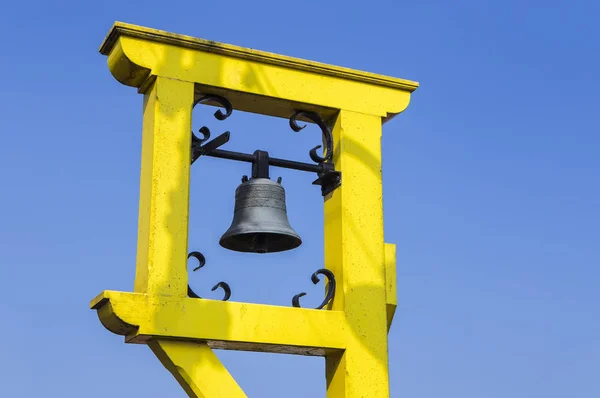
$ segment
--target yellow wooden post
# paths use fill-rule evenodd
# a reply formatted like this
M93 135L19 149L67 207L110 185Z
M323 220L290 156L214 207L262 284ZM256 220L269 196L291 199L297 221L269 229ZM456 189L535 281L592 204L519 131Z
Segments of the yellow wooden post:
M340 287L333 304L333 309L344 310L350 328L347 345L344 353L335 353L327 356L328 397L387 397L389 393L387 370L387 329L384 244L381 172L381 117L342 110L335 121L334 140L337 144L333 162L343 175L343 184L325 202L325 262L338 277Z
M326 358L327 398L389 398L387 335L396 308L395 265L395 245L384 243L383 226L381 137L383 124L408 106L410 94L419 85L415 82L268 53L116 22L101 46L101 53L107 56L109 68L114 77L123 84L137 88L144 96L144 104L137 262L133 292L103 291L91 303L103 325L112 332L124 336L127 343L147 344L176 379L190 397L244 397L244 393L213 353L212 348L322 356ZM187 250L191 130L191 113L195 99L208 94L223 96L232 102L234 109L288 118L298 110L315 112L333 124L334 153L333 163L342 176L342 185L325 197L325 267L336 275L338 287L332 302L322 310L187 298Z
M174 295L184 297L187 291L187 275L186 271L187 253L188 218L191 130L191 112L194 99L194 84L158 76L151 84L144 96L139 218L138 225L138 243L135 286L134 291L151 294Z

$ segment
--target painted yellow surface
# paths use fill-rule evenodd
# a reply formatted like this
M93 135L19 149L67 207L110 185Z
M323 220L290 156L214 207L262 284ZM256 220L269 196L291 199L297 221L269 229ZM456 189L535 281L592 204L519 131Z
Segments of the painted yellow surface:
M323 355L326 349L344 349L347 338L348 326L343 311L324 311L309 309L214 300L152 295L112 291L105 291L92 301L92 308L98 309L100 320L113 333L125 335L128 342L144 343L153 337L191 339L210 342L211 346L252 351L285 352L307 355Z
M327 357L327 397L389 397L387 345L387 328L385 268L381 166L381 119L377 116L341 110L333 128L333 137L336 144L333 158L336 169L342 172L342 184L325 202L325 263L336 275L339 287L333 303L333 309L344 311L350 327L348 344L343 353L333 353Z
M236 109L276 116L289 117L296 106L301 105L306 109L331 114L340 109L389 117L401 112L408 106L411 92L417 88L418 84L410 81L337 67L330 66L314 62L222 44L125 24L117 24L101 47L102 52L108 55L109 68L117 80L125 84L140 88L150 76L161 76L197 83L197 90L205 94L221 94L225 93Z
M163 364L171 373L190 397L199 398L246 398L245 394L214 353L205 343L173 341L158 339L148 342L149 346Z
M100 47L100 52L105 55L110 54L118 38L125 36L138 38L169 45L209 52L225 56L229 56L247 60L278 65L297 70L311 71L325 75L380 85L412 92L418 87L418 83L408 80L347 68L302 59L213 41L199 38L121 22L115 22Z
M387 338L397 304L396 289L396 246L384 243L383 223L381 137L383 124L408 106L411 94L419 85L415 82L268 53L117 22L99 50L108 57L109 70L119 82L136 88L144 97L142 152L137 262L134 292L104 291L90 303L103 325L113 333L124 336L127 343L147 344L178 381L190 397L241 397L245 395L213 353L212 349L259 351L326 357L327 398L389 398ZM217 94L230 99L234 109L288 118L298 109L319 112L333 127L335 169L342 172L342 185L327 196L324 201L325 267L334 272L338 285L334 299L322 310L187 298L186 294L191 114L194 99L205 94Z
M187 292L187 247L190 162L191 130L191 115L194 87L193 83L158 77L144 96L139 218L138 225L138 243L135 286L135 292L185 296Z

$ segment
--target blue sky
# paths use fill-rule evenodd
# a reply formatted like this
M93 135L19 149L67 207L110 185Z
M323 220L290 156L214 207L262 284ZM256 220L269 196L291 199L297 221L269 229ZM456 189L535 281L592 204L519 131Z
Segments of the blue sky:
M383 127L385 240L398 245L398 310L389 338L391 397L583 398L600 396L600 318L598 314L600 271L600 140L599 133L600 7L594 1L368 1L305 1L301 3L268 1L194 2L117 1L89 2L9 2L0 12L0 118L2 122L0 220L0 396L11 397L184 397L184 393L146 346L127 345L103 328L87 303L103 289L131 291L134 278L142 97L114 80L97 49L113 22L117 20L253 48L420 81L407 111ZM304 305L318 305L323 291L308 279L322 265L322 199L308 174L274 169L271 174L284 176L290 221L305 243L293 252L255 258L220 249L218 239L231 222L234 190L248 166L216 159L201 159L192 171L190 250L200 250L207 256L207 266L190 277L198 294L217 299L209 287L223 279L233 288L232 300L289 305L294 294L305 290ZM325 397L324 361L320 358L228 352L217 353L250 397ZM320 136L315 126L293 134L286 121L237 112L220 125L210 118L211 110L201 109L194 112L194 129L204 124L233 132L229 150L266 149L274 156L305 160Z

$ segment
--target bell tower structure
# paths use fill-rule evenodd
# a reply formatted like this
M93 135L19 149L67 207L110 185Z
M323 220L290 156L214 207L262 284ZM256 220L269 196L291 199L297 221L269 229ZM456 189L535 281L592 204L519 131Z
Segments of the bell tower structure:
M407 108L416 82L249 49L124 23L114 23L99 51L107 57L109 70L117 81L136 89L143 97L142 155L136 271L133 291L103 291L90 302L102 323L110 332L123 336L126 343L147 344L190 397L242 397L246 396L214 353L214 349L244 350L324 357L328 398L389 398L388 335L396 306L396 245L385 242L383 225L381 136L382 126ZM316 309L300 307L298 294L290 307L228 301L228 286L217 284L227 293L222 301L199 298L188 287L187 260L190 256L204 262L201 253L188 253L188 218L190 165L202 155L253 163L253 176L240 184L238 202L253 205L237 209L231 229L220 239L223 247L240 251L267 252L292 249L302 242L287 223L281 208L285 203L280 183L267 179L269 166L284 167L314 173L324 201L325 256L322 268L313 274L313 282L319 282L318 274L327 277L324 303ZM303 127L297 122L318 124L323 132L323 148L321 156L315 147L311 152L312 164L272 158L258 150L253 154L235 153L221 148L229 139L228 132L209 141L209 133L197 137L191 133L191 111L198 103L216 106L215 118L223 121L234 109L289 119L291 128L297 131ZM252 217L278 219L277 226L255 228ZM247 210L258 202L266 202L257 192L268 192L269 209Z

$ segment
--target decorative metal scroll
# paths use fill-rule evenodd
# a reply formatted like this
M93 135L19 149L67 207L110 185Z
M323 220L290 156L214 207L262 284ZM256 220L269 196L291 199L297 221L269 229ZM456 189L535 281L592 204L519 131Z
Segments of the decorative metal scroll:
M326 196L338 187L341 183L341 173L336 170L332 162L333 152L333 140L331 130L318 113L298 110L289 118L289 125L294 131L298 132L307 127L298 125L298 118L302 117L311 120L321 128L324 144L323 157L316 152L323 146L319 144L309 151L309 156L316 164L305 163L272 157L268 156L268 165L277 167L317 173L318 178L312 184L321 186L322 195ZM200 156L207 156L252 163L258 162L256 152L267 153L263 151L256 151L251 154L223 150L219 148L228 142L230 138L229 130L210 141L211 132L208 127L203 126L197 131L202 135L201 139L192 132L191 164L195 162ZM197 100L193 105L209 102L217 103L224 108L225 112L219 109L213 114L217 120L225 120L231 115L233 108L232 104L225 98L213 95L206 95Z
M229 285L225 282L221 281L212 287L211 291L214 291L221 287L225 293L222 301L226 301L230 298L231 294L231 290ZM194 251L188 254L188 259L192 257L198 260L199 265L192 271L196 271L205 266L206 260L203 254L197 251ZM188 283L188 296L192 298L202 298L194 292Z
M336 286L335 276L334 276L333 272L327 269L319 269L311 275L311 279L314 285L319 284L320 280L318 276L319 274L323 275L327 278L328 282L328 287L326 295L324 301L315 309L321 309L325 307L333 298L335 294ZM299 299L307 294L303 292L298 294L293 297L292 302L293 307L300 307Z

